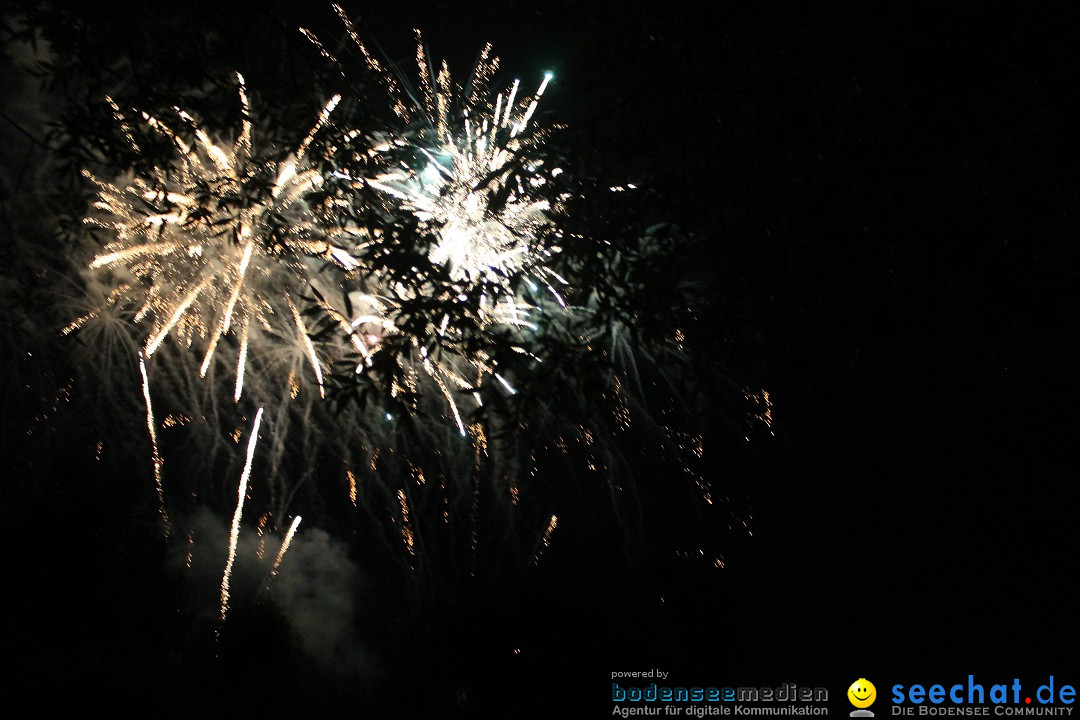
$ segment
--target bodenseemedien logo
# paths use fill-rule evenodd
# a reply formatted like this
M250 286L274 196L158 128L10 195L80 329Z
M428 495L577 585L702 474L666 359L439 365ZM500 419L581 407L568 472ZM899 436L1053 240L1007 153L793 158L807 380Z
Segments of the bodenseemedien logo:
M871 682L864 678L860 678L849 686L847 693L848 698L851 703L856 709L850 713L850 717L874 717L874 713L868 709L874 702L876 698L876 688Z

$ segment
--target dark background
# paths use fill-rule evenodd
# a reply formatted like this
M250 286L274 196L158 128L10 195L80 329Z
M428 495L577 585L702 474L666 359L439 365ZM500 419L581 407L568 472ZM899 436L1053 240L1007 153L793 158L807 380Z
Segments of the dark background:
M114 703L116 688L181 707L195 693L203 702L328 711L518 717L548 705L570 718L588 703L603 714L611 671L664 668L673 684L756 685L784 682L827 686L837 699L857 676L887 685L960 681L972 672L989 683L1054 675L1075 685L1077 506L1078 241L1075 220L1079 189L1072 157L1080 14L1072 4L941 3L926 7L748 3L689 4L505 3L483 8L429 2L351 5L390 56L410 68L413 26L424 30L433 55L467 69L484 41L492 41L506 71L529 84L549 68L557 74L544 106L592 146L598 164L655 188L667 217L701 237L684 270L709 288L688 342L742 384L770 391L777 437L764 443L748 492L753 508L752 536L733 538L724 571L680 565L619 549L614 520L584 510L552 547L530 592L500 594L498 579L476 591L477 600L409 618L404 646L378 680L344 679L311 670L272 632L276 619L254 618L246 656L265 671L247 678L251 695L193 670L178 680L146 669L184 649L158 646L153 597L122 599L100 589L101 568L60 548L67 540L40 531L35 517L85 518L84 513L20 495L6 544L19 611L8 616L29 669L21 692L40 699L77 685L87 698ZM146 53L194 27L203 27L218 64L242 67L251 86L270 89L275 66L243 64L250 55L303 43L291 29L301 23L325 37L340 32L332 11L315 3L195 4L169 11L117 4L85 14L91 32L116 32ZM63 556L63 574L41 570ZM124 567L107 569L124 585ZM508 660L504 645L525 649Z

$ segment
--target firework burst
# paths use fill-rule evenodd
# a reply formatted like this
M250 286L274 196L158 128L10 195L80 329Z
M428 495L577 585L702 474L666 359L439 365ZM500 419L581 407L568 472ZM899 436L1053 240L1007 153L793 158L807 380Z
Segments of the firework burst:
M492 90L499 61L486 46L463 87L454 81L445 62L435 71L418 34L419 91L375 61L346 19L347 29L388 96L395 121L375 132L362 132L355 111L366 98L330 99L301 141L285 154L257 148L246 89L238 75L243 125L228 143L211 137L191 114L175 108L174 128L145 112L137 130L114 103L113 109L129 145L138 152L144 134L168 143L173 159L111 184L88 174L98 190L89 224L107 232L109 242L89 263L96 286L107 291L100 307L70 325L72 331L93 317L128 318L146 363L168 340L192 352L161 353L158 372L174 360L185 364L182 394L201 384L204 396L242 398L264 406L271 429L262 450L271 490L248 497L247 484L261 411L252 430L234 514L218 614L228 613L229 584L245 502L278 518L289 514L296 487L313 480L328 460L344 468L338 488L352 521L358 510L391 527L411 573L427 566L427 556L465 537L474 564L486 514L503 502L518 506L528 479L544 469L580 461L589 473L610 478L621 463L616 432L627 433L632 412L603 346L631 316L597 313L593 298L612 288L613 267L596 268L610 258L572 217L588 183L568 178L536 112L553 76ZM210 425L220 422L235 445L243 435L233 402L208 401L188 414ZM563 516L545 511L522 551L529 566L539 563ZM166 520L161 468L145 371L142 367L159 505ZM358 391L359 402L342 406L319 402L330 387ZM286 535L266 584L271 581L296 530L297 518ZM614 377L613 397L590 401L585 385L600 394ZM274 403L256 382L283 385ZM193 379L219 364L224 368L203 385ZM301 376L319 391L300 395ZM614 408L617 427L601 417ZM490 412L467 412L482 405L494 405Z
M431 261L446 268L452 280L471 283L490 282L512 297L512 280L520 273L532 275L549 286L553 275L543 265L553 251L538 242L551 224L552 199L547 187L550 178L563 172L559 167L547 168L534 152L544 135L530 133L530 122L552 75L547 73L533 96L518 99L519 81L492 98L485 85L499 63L486 46L469 82L470 91L464 95L456 94L445 62L433 80L427 72L428 62L421 42L417 57L423 84L425 117L404 145L413 162L400 162L391 170L367 181L370 186L396 198L422 223L421 228L436 239L430 251Z
M362 333L372 333L366 344L374 348L376 339L398 352L389 365L395 376L390 393L426 377L446 401L461 436L468 434L460 399L467 397L481 406L480 386L490 378L508 395L517 393L506 372L507 351L535 359L527 335L538 330L538 315L547 312L570 313L564 298L567 283L550 265L559 252L556 218L567 195L556 178L564 173L543 147L548 132L533 125L537 107L553 76L548 72L532 94L522 91L519 81L499 93L490 88L500 61L485 47L464 88L453 82L446 62L434 73L420 33L416 33L420 92L408 91L408 81L386 70L365 45L343 10L334 6L365 63L388 95L398 128L377 134L369 145L336 156L327 177L346 196L363 197L365 206L381 211L384 227L374 228L356 254L368 269L369 293L363 297L373 312L355 313L352 324ZM322 53L345 73L344 66L311 32L303 31Z
M142 353L150 359L170 334L185 346L197 345L203 356L199 373L205 376L223 339L231 335L236 345L234 400L241 397L250 348L259 346L257 335L283 340L303 353L322 393L322 368L297 305L301 296L332 297L316 268L327 262L343 273L359 267L347 250L348 230L337 228L330 234L325 233L327 208L309 202L308 195L323 183L309 158L315 138L340 100L336 95L326 104L312 128L292 153L280 160L255 152L248 97L242 76L237 75L244 120L234 143L216 143L190 114L176 107L175 112L186 131L183 135L153 115L141 113L147 126L172 144L179 153L174 161L114 185L85 172L98 190L93 213L85 222L108 231L112 238L90 264L92 270L111 273L115 282L105 305L131 308L133 321L147 324ZM142 152L130 125L115 103L110 102L126 138L136 152ZM96 310L72 323L66 330L75 330L100 312Z

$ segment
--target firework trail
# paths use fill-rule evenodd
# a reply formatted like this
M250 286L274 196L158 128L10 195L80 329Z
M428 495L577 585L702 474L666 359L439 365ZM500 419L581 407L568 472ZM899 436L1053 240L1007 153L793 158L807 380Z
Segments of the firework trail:
M271 582L276 577L279 568L296 532L301 521L301 516L296 516L293 520L286 534L272 566L265 585L265 589L268 590Z
M148 376L143 355L139 355L139 364L142 381L142 390L146 408L146 421L149 434L152 444L152 455L156 490L159 503L159 511L163 524L164 535L167 540L171 533L171 527L165 504L163 478L163 461L159 451L156 429L156 424L153 412Z
M351 469L347 469L346 473L349 485L349 498L351 503L355 508L357 505L357 485L356 476Z
M558 519L556 515L552 514L538 542L532 558L532 563L534 566L538 565L543 554L550 545L551 539L557 527Z
M228 555L221 583L220 608L220 621L225 622L229 605L231 574L237 551L242 513L247 491L249 477L263 412L260 406L255 419L247 448L246 460L239 484L237 505L232 520Z
M411 556L415 556L416 552L415 547L415 538L411 520L407 498L405 491L399 489L397 493L401 514L401 534L403 543Z

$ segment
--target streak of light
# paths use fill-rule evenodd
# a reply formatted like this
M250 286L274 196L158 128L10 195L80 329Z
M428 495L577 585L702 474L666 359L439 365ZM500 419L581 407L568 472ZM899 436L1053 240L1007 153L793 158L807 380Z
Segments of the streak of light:
M239 482L237 506L232 519L228 555L221 583L220 606L220 619L222 623L226 620L229 605L230 591L230 583L237 550L243 507L247 493L248 482L264 408L260 407L257 412L249 440L244 468Z
M142 389L146 410L146 422L152 445L152 454L155 484L159 505L159 513L162 520L165 538L169 538L171 533L171 524L166 510L164 494L163 475L163 461L159 451L156 429L156 424L153 413L149 382L144 357L140 354L139 359L140 371L142 378Z

